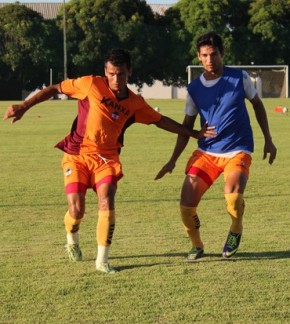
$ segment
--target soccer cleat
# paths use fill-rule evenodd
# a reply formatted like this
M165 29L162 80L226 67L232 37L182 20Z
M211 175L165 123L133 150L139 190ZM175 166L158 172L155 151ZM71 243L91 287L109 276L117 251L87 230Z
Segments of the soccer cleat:
M66 244L65 248L68 255L69 260L74 261L81 261L82 259L82 253L80 249L79 244Z
M223 254L222 254L224 258L229 258L233 256L237 251L238 250L241 238L242 233L237 233L229 232L225 245L224 244Z
M189 252L186 258L187 261L190 262L194 261L200 258L204 255L204 250L200 248L192 247L192 248Z
M110 266L109 263L99 263L101 264L96 264L96 270L101 272L109 274L113 274L118 272L119 271L115 269Z

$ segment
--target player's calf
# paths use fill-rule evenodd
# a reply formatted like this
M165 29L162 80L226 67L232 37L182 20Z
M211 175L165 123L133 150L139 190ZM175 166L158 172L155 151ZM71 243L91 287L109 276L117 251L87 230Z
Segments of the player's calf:
M227 210L232 219L232 224L223 249L223 257L228 258L232 257L238 250L240 243L242 234L243 226L243 217L245 206L244 200L243 198L243 194L239 193L230 193L225 195L227 206Z
M65 247L66 252L70 261L81 261L82 259L82 253L79 244L79 227L82 219L78 219L74 218L67 212L64 218L65 227L67 234L67 243Z

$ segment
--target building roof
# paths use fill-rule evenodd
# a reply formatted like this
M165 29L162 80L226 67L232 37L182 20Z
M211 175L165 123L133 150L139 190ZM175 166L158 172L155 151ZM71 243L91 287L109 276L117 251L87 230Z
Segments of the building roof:
M161 15L164 15L165 11L171 7L173 5L171 4L149 4L149 5L154 13L157 13Z
M32 3L27 2L23 3L17 3L25 6L41 14L44 18L45 19L52 19L56 18L61 6L63 6L63 2L58 2L52 3L46 2ZM150 8L151 7L153 12L158 14L163 15L168 8L172 6L172 4L150 4ZM2 3L0 1L0 9L5 6L11 4L18 4L15 2L7 3L8 2Z
M30 2L24 3L18 3L14 2L16 3L0 3L0 9L5 6L10 4L16 4L23 5L39 13L46 19L52 19L56 18L58 13L60 9L63 4L62 2L56 3L41 2L37 3L28 3Z

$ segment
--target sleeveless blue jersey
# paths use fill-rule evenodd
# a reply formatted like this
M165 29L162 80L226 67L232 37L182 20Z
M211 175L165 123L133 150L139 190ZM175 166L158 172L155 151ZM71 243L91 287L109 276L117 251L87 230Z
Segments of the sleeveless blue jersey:
M253 152L254 146L252 130L249 117L245 103L245 93L243 85L243 75L242 70L226 67L224 67L224 71L219 81L213 87L205 87L201 82L199 77L192 81L188 87L188 92L195 104L200 115L201 125L208 121L209 126L216 126L217 136L214 138L204 138L198 141L199 148L210 153L226 153L238 150Z

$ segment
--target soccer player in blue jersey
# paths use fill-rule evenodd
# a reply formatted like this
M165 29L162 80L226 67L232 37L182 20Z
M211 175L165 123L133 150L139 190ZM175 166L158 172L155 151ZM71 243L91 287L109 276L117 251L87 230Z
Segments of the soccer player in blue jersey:
M210 125L216 125L217 136L210 138L203 138L198 141L198 149L194 151L186 166L186 175L181 192L180 208L183 225L192 243L192 247L187 257L187 261L193 261L202 257L204 253L204 245L200 235L200 221L196 211L202 197L222 172L225 180L224 193L228 211L232 221L222 254L223 258L230 258L237 252L240 242L243 229L244 199L243 195L247 184L251 162L251 154L254 149L253 135L248 114L245 103L245 98L250 101L254 110L256 118L263 134L265 142L263 160L269 155L269 163L272 164L276 156L277 149L272 141L265 109L248 74L244 71L224 66L222 59L224 54L223 42L220 36L212 32L199 36L197 42L197 55L204 68L204 72L189 84L183 125L192 129L198 114L202 125L206 122ZM167 173L171 173L175 167L176 162L188 143L189 137L178 135L177 141L170 160L166 163L156 176L156 180L161 178Z

